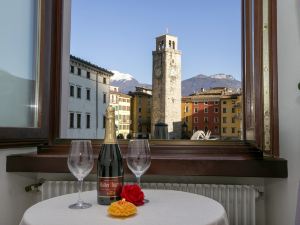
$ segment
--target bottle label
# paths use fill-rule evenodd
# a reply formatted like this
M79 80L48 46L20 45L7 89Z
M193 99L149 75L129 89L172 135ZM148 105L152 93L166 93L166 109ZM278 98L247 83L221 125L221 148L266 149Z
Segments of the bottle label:
M98 179L99 185L98 196L101 197L119 197L121 194L123 182L123 176L120 176L116 177L101 177Z

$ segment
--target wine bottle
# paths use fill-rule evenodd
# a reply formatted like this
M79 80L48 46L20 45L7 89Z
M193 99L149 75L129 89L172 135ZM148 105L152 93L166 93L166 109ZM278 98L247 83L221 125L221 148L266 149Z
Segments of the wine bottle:
M116 137L115 120L115 115L113 107L108 106L106 113L106 119L105 136L98 159L97 168L97 196L98 204L104 205L108 205L113 202L121 199L121 193L123 185L124 175L122 156L120 150Z

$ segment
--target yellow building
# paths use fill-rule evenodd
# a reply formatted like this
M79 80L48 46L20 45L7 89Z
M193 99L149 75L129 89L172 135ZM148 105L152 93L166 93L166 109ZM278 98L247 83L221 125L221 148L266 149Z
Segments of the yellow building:
M226 94L221 97L221 138L224 139L241 139L242 133L242 95L240 94Z
M151 133L151 117L152 95L152 90L147 88L141 87L136 87L136 91L135 92L131 92L128 94L132 97L131 100L131 126L132 134L133 138L149 138Z
M130 133L130 112L131 106L130 108L131 102L131 96L121 93L119 91L118 87L110 86L110 104L115 110L115 122L117 129L117 137L122 139L126 139L128 134Z
M193 106L192 97L190 96L186 97L182 97L181 106L182 126L183 125L182 129L183 137L191 137L193 133L192 118L193 113L192 106ZM185 129L187 130L184 130Z

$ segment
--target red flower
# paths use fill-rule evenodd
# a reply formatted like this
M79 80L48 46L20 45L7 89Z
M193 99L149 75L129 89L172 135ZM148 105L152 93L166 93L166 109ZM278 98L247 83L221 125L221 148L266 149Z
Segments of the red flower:
M121 193L121 197L126 199L126 201L130 202L137 206L143 205L144 203L144 194L139 186L135 184L136 185L127 185L123 186L122 192Z

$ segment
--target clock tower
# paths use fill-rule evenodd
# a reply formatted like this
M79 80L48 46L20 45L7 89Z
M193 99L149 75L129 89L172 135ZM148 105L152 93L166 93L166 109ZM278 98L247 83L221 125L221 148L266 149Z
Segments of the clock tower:
M156 49L152 52L153 58L152 87L152 106L151 127L152 137L154 137L155 124L160 123L164 123L168 125L169 139L181 139L181 51L178 50L178 44L177 37L167 34L165 34L156 38Z

